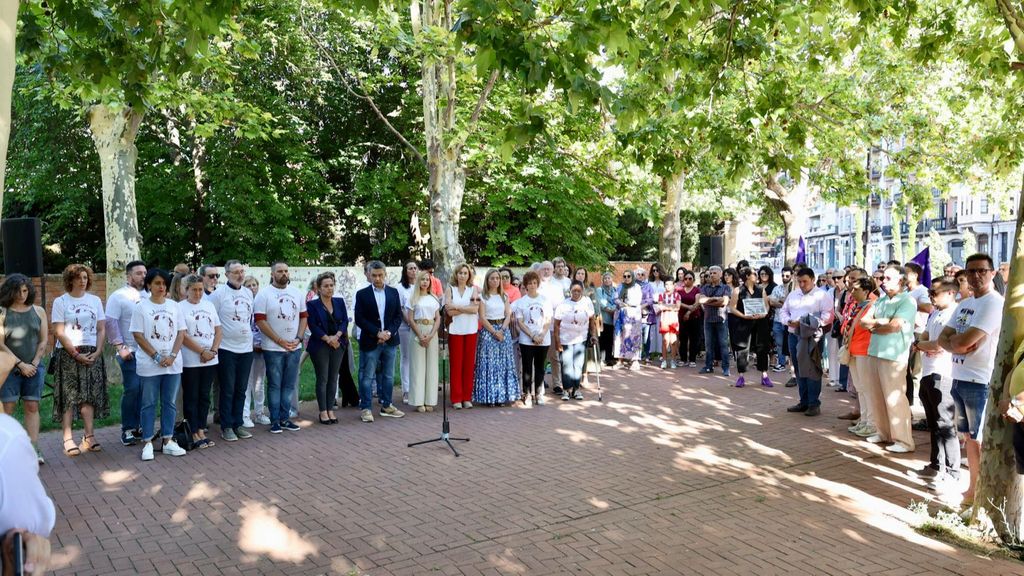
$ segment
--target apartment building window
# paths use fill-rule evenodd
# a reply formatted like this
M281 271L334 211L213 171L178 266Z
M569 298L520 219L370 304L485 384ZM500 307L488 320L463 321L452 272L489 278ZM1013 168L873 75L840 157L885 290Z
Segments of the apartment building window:
M987 198L984 197L980 199L980 214L988 214L989 202Z
M978 251L982 253L991 255L989 247L989 236L986 234L979 234L977 237L977 243Z
M999 234L1000 241L1000 256L997 265L1001 263L1009 261L1009 255L1007 250L1008 246L1008 232L1003 232Z

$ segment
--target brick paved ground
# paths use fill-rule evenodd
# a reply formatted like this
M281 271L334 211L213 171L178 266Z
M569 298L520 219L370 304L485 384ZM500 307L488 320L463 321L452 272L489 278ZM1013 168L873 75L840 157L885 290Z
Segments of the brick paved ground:
M176 458L158 456L153 463L140 462L137 448L120 448L115 428L99 432L107 451L70 460L58 454L59 436L50 433L43 440L48 462L42 473L59 510L54 542L58 573L95 574L701 574L887 574L1024 574L1024 565L985 558L915 534L906 524L908 502L927 497L921 484L904 473L922 465L928 442L920 432L916 455L891 456L850 436L835 415L849 406L826 388L824 412L818 419L784 413L796 389L729 388L725 378L698 376L692 368L671 373L648 369L642 373L605 375L603 405L590 393L584 403L556 401L530 410L478 408L453 414L453 434L472 437L458 460L439 444L407 449L406 442L438 436L440 414L411 414L403 420L380 419L372 425L358 423L355 412L343 411L341 425L323 426L304 419L302 432L271 436L260 426L256 438ZM315 416L315 407L304 406L304 415Z

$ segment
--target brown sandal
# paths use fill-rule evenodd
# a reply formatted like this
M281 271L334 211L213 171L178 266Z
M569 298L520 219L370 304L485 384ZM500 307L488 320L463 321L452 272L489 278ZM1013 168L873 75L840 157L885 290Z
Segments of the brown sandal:
M78 446L75 445L73 439L64 439L64 448L65 454L69 457L75 457L81 454L81 451ZM67 446L70 442L70 448Z
M94 435L88 435L83 437L82 441L79 445L80 450L83 452L101 452L102 448L100 444L95 441Z

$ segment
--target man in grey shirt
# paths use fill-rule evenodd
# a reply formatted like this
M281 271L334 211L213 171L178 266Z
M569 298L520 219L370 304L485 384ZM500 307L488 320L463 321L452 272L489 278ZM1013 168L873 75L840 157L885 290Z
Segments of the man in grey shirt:
M731 291L730 287L721 283L722 275L722 269L718 266L712 266L708 271L708 278L709 282L701 287L698 303L702 306L704 318L705 346L706 350L705 367L699 372L704 375L713 373L714 350L719 350L723 376L730 376L729 365L729 341L728 326L726 321L728 304L731 298Z

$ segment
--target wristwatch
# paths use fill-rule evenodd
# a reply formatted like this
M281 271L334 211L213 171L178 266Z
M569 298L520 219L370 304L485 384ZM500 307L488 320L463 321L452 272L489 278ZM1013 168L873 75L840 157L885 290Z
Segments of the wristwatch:
M1014 407L1018 407L1024 406L1024 402L1019 401L1016 397L1014 397L1010 399L1010 405Z

